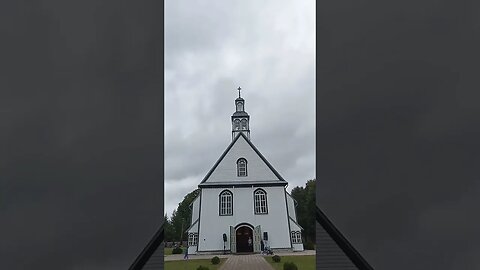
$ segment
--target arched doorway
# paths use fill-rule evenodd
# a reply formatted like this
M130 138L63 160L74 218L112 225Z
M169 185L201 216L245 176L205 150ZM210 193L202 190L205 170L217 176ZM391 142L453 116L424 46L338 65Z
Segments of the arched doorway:
M253 231L251 227L247 225L240 225L236 230L236 251L239 252L253 252ZM249 238L250 240L250 245L249 242Z

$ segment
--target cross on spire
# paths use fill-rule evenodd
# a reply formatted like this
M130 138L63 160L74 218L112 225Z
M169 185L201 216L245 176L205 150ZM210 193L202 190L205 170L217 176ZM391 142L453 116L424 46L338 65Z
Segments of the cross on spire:
M237 87L239 88L237 89L239 92L239 99L241 96L240 95L241 87Z

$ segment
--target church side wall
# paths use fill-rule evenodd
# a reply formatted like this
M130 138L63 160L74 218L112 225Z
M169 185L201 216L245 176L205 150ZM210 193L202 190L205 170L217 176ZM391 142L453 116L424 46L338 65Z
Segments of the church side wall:
M302 243L298 243L300 244L293 244L293 250L296 251L304 251L304 248Z
M230 250L230 226L234 227L241 223L249 223L254 227L261 224L262 233L268 231L268 242L271 248L291 248L289 226L289 222L287 218L287 205L285 201L285 191L283 187L266 187L262 188L267 192L268 214L262 215L254 215L253 193L256 188L245 188L226 188L233 193L233 216L219 216L219 193L226 189L220 188L208 188L202 189L202 209L200 213L199 251L216 251L223 250L223 241L222 237L223 233L227 234L226 250Z

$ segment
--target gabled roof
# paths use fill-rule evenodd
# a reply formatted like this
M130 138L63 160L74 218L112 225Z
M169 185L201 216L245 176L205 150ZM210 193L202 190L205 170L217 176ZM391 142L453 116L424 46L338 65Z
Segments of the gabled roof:
M299 224L291 217L289 215L289 219L295 223L301 230L304 230L304 228Z
M268 167L278 179L281 182L287 183L283 178L273 167L259 151L253 144L246 136L243 132L239 132L229 145L204 178L199 185L199 187L200 187L207 181L218 166L239 139L239 138L243 137L248 144Z
M200 196L200 191L197 195L192 201L189 205L190 210L191 209L193 204L194 204L194 203Z
M196 221L192 223L192 225L185 230L184 233L188 232L191 228L195 226L199 220L198 217Z
M298 204L298 203L294 197L288 192L286 190L286 194L294 201L295 208Z

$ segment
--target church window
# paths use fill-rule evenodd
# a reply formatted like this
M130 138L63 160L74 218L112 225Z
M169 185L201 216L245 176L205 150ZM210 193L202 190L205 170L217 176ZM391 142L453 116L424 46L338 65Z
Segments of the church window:
M292 243L295 244L302 243L301 234L301 232L299 231L292 231L291 234Z
M242 130L246 130L247 128L247 120L246 119L242 119L241 122L241 128Z
M233 215L233 195L230 191L226 190L224 190L224 191L220 193L219 200L219 215L222 216L229 215Z
M235 121L234 119L234 130L239 130L240 128L240 120L236 119Z
M189 233L188 238L188 245L191 246L196 246L198 242L198 233Z
M262 189L256 189L254 193L254 200L255 214L266 214L268 213L267 200L266 192Z
M242 158L241 158L237 160L237 176L240 177L246 177L247 175L247 163L246 159Z

